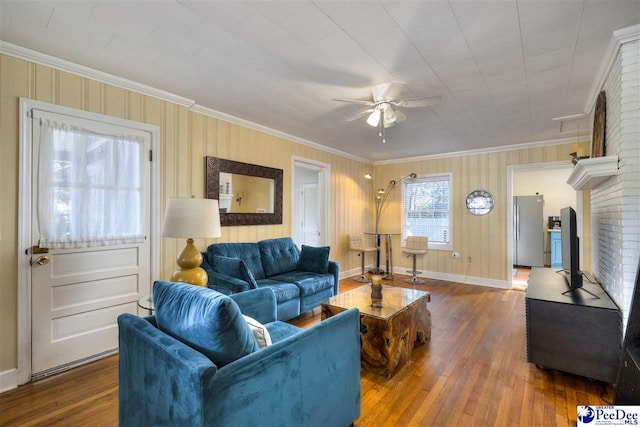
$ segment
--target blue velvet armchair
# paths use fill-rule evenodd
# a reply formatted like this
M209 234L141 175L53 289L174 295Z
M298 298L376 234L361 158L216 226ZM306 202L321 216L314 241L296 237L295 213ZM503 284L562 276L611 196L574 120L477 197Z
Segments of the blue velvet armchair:
M124 314L119 317L119 419L121 427L134 426L348 426L360 415L360 362L359 313L354 308L304 329L276 320L276 300L272 289L263 288L226 296L209 289L168 282L155 282L154 287L155 316L145 318ZM243 328L243 314L265 325L274 344L259 349L254 344L254 335L232 338L224 335L235 327ZM203 340L221 339L228 341L222 345L197 344ZM222 352L228 352L228 344L238 358L220 359Z

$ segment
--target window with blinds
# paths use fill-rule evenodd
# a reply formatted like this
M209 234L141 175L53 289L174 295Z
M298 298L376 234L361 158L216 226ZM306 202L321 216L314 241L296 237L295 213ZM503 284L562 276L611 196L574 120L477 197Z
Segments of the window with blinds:
M450 198L452 174L439 174L419 177L403 183L402 228L403 245L408 235L419 236L427 236L430 249L451 249L451 207Z

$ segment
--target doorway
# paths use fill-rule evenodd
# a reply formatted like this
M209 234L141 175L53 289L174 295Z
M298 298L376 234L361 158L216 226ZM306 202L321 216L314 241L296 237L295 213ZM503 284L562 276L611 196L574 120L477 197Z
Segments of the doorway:
M543 196L542 226L539 232L543 237L543 265L548 268L551 264L550 235L548 227L548 216L559 216L559 209L570 205L575 208L580 201L575 190L566 182L573 169L573 165L568 161L511 166L507 168L507 201L513 201L516 196L533 196L537 194ZM516 210L511 202L507 204L507 237L508 259L507 264L508 270L507 274L509 288L525 290L530 269L517 264L515 255L516 249L515 239L516 235Z
M138 314L137 299L150 292L150 285L158 276L158 198L159 160L152 161L149 152L157 151L159 129L154 126L26 99L20 99L20 175L18 240L20 251L18 279L18 385L84 363L117 351L117 315L126 312Z
M293 156L292 161L292 238L297 245L321 246L328 245L330 240L328 235L329 225L329 193L330 165L301 157Z

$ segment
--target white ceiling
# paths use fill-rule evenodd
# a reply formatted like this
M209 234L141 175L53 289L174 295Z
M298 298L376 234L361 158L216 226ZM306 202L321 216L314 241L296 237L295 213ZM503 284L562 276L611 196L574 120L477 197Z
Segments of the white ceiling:
M562 127L551 118L584 113L610 38L615 30L640 23L640 0L356 1L103 1L24 1L0 1L0 40L189 98L202 106L371 161L393 159L577 137L576 125ZM442 101L428 109L404 109L408 121L387 129L385 145L364 119L348 123L344 120L362 110L362 106L337 102L331 98L370 99L370 86L393 80L407 83L402 98L442 95ZM588 120L582 119L581 134L587 134Z

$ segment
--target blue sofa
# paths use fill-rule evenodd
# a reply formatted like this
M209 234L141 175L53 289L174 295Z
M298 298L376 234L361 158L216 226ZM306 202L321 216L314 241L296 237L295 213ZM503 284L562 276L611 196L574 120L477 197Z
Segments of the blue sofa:
M145 318L123 313L119 318L119 421L121 427L138 426L322 426L348 426L360 415L360 357L359 314L357 309L351 309L304 329L276 320L276 303L273 291L267 287L227 296L207 288L160 281L153 284L155 315ZM243 315L251 316L267 328L273 344L259 349Z
M318 247L303 246L301 252L290 237L263 240L256 243L220 243L210 245L203 254L203 262L201 266L208 274L209 286L220 286L228 288L233 293L242 292L250 289L268 287L274 291L277 303L277 320L288 320L298 316L303 312L318 307L323 300L338 294L339 286L339 262L329 260L329 247Z

